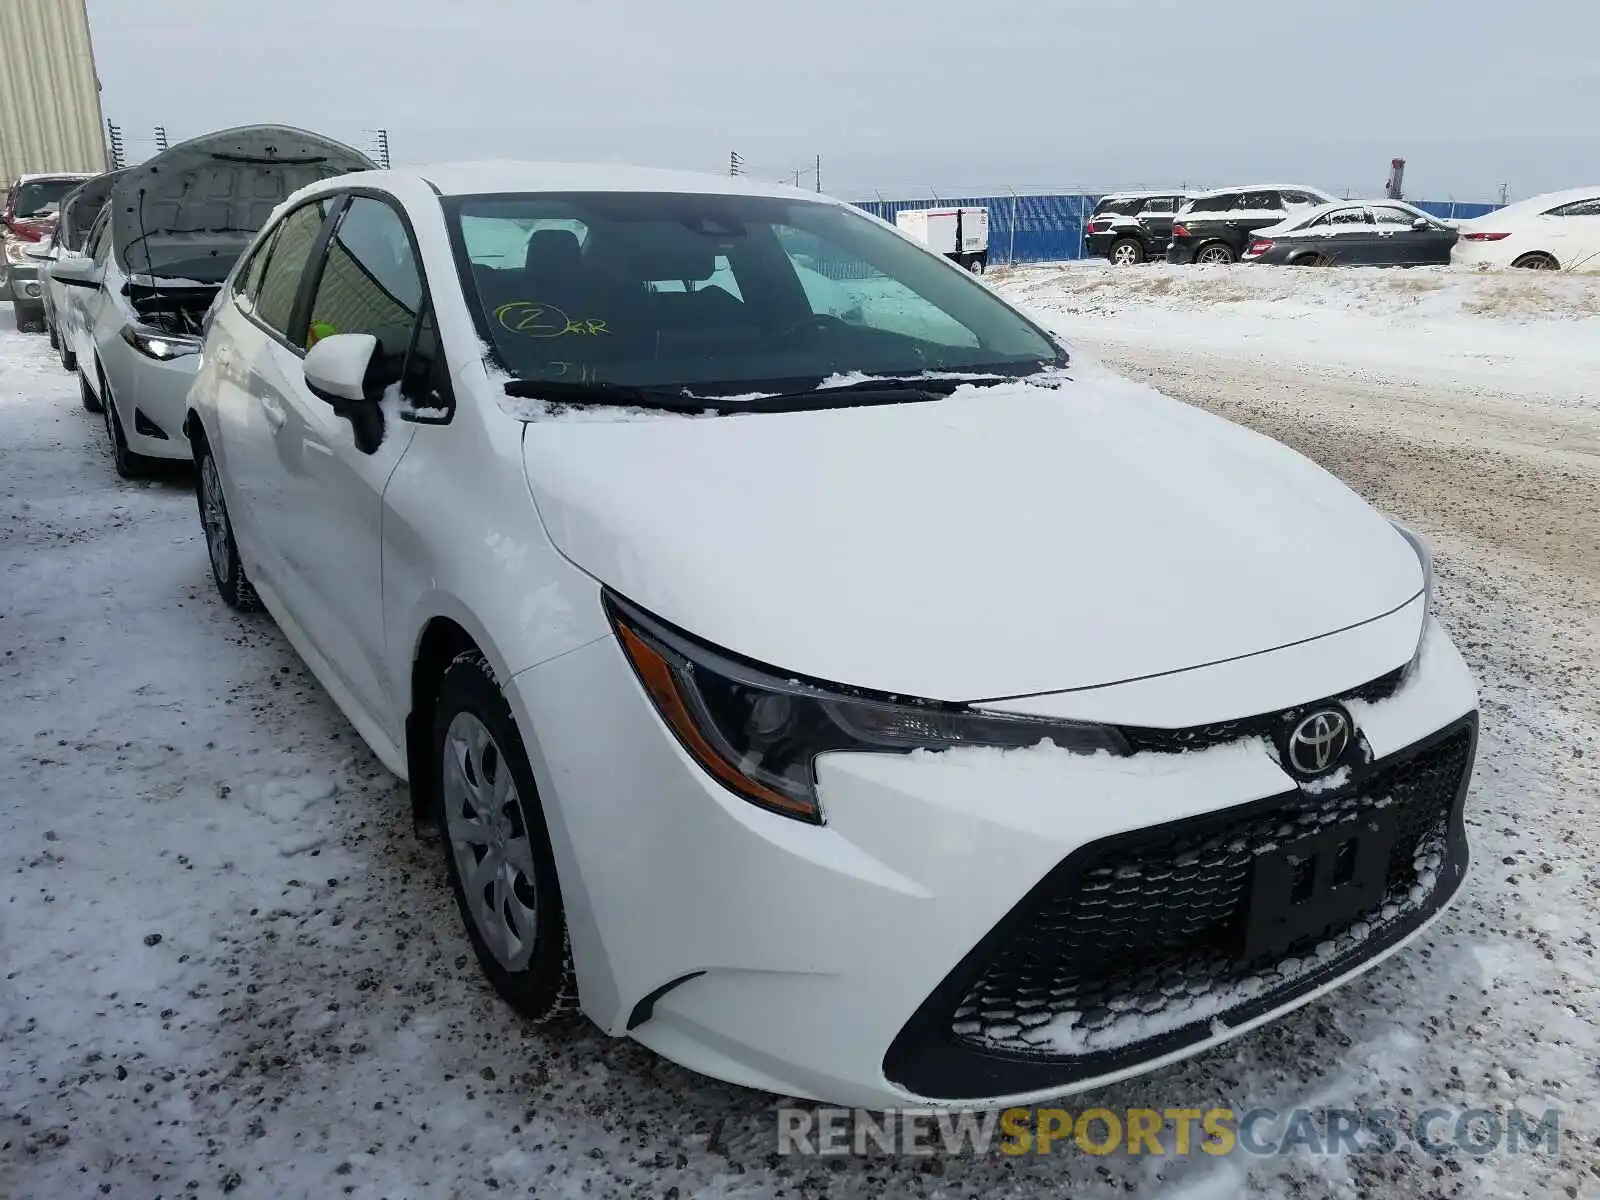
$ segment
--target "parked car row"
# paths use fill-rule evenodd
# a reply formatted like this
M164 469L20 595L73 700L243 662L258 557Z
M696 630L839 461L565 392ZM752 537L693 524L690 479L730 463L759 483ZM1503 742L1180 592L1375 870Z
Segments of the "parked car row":
M1305 185L1268 184L1223 189L1192 195L1163 191L1116 193L1102 197L1084 226L1085 253L1123 267L1162 257L1169 263L1225 264L1238 261L1304 266L1363 265L1404 266L1449 264L1600 272L1600 186L1538 196L1468 221L1446 221L1398 200L1338 200Z
M308 182L374 166L365 155L329 138L279 126L253 126L221 131L180 143L139 165L86 180L62 198L51 236L35 248L48 270L38 306L64 369L77 372L84 408L103 415L116 471L127 478L147 471L155 460L191 461L191 450L183 429L185 400L198 365L203 319L242 250L284 198Z
M63 199L90 176L82 173L25 174L11 183L6 192L0 220L0 301L9 299L13 302L17 326L24 331L38 327L43 319L45 289L40 251L52 235Z
M472 164L377 172L349 148L295 130L212 134L112 180L81 249L79 204L66 201L54 324L126 474L156 455L193 461L200 525L218 595L237 610L265 607L379 759L408 784L419 829L437 834L457 904L483 973L510 1004L536 1020L574 1010L689 1067L752 1087L858 1105L997 1105L1084 1090L1207 1048L1318 997L1420 934L1458 892L1468 859L1463 810L1478 728L1472 678L1431 611L1427 547L1290 449L1149 391L1070 376L1067 347L952 261L841 201L741 178L572 165ZM913 498L944 496L953 478L984 503L937 504L937 519L905 519ZM1042 533L1088 510L1116 520L1074 522L1070 555L1040 550Z

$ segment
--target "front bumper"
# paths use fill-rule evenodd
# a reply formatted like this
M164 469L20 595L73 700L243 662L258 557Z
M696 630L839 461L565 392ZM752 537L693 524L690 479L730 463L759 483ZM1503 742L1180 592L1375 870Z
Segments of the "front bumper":
M1084 993L1050 993L1117 934L1107 925L1087 940L1037 940L1041 930L1069 928L1083 894L1041 922L1041 905L1107 847L1186 834L1308 802L1265 743L1254 737L1187 752L1087 757L1054 749L826 755L817 767L828 824L812 828L754 809L702 774L655 714L612 638L514 676L506 690L529 744L557 852L584 1009L603 1029L627 1034L691 1069L769 1091L870 1107L1027 1103L1107 1083L1192 1054L1299 1006L1367 968L1419 933L1459 887L1467 860L1460 815L1466 768L1450 802L1430 879L1412 881L1423 893L1390 920L1378 913L1351 946L1296 974L1278 962L1282 986L1218 977L1243 996L1238 1004L1212 1004L1196 1022L1149 1015L1155 1035L1127 1041L1099 1010L1067 1017ZM1430 622L1420 665L1391 697L1348 704L1380 766L1448 727L1471 728L1476 701L1470 675L1445 633ZM1222 866L1237 902L1250 867L1235 856ZM1156 968L1160 955L1123 946L1122 964ZM1359 809L1363 801L1330 791L1314 803ZM1062 1036L1040 1044L1022 1034L1048 1025ZM1143 994L1105 991L1106 1009ZM1208 968L1221 977L1234 968L1224 957Z
M147 457L187 461L193 456L183 428L187 396L198 371L200 355L190 354L167 360L152 359L127 346L119 337L103 364L111 380L112 390L129 449Z
M5 268L11 300L16 303L34 306L42 306L44 302L43 293L44 282L39 268L32 264L7 263Z

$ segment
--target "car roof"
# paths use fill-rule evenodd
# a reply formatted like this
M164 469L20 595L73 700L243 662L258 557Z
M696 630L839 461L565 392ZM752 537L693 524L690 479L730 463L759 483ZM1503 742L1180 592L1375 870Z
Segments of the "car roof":
M788 199L802 198L836 205L843 203L831 197L779 184L769 184L747 177L620 165L494 160L442 163L342 176L325 182L345 186L368 184L381 187L384 181L404 176L419 179L442 195L467 195L489 193L583 192L666 192L708 195L767 196Z
M1101 194L1099 201L1132 199L1169 196L1180 197L1186 197L1193 194L1179 187L1169 189L1159 189L1120 191Z
M1266 182L1243 184L1214 189L1193 194L1192 199L1203 199L1235 193L1253 191L1280 191L1284 190L1305 192L1322 195L1327 194L1323 189L1300 183Z
M1384 206L1398 206L1423 216L1429 215L1410 202L1385 198L1340 200L1300 210L1295 214L1294 221L1305 221L1328 212L1353 207Z
M1574 188L1537 195L1518 201L1474 219L1478 221L1491 221L1497 218L1518 216L1546 211L1551 208L1578 201L1600 198L1600 183L1587 187Z

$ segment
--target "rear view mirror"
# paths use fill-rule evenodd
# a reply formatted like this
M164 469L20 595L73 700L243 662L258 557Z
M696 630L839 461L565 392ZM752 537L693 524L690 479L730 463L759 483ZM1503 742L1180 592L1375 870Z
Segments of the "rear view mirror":
M1415 230L1425 230L1431 227L1431 222L1422 217L1418 217L1413 220L1411 227Z
M102 279L100 266L89 258L59 260L48 270L51 278L63 284L79 287L98 289L101 285Z
M306 355L302 367L307 386L312 393L336 407L377 401L377 389L369 390L368 381L369 372L377 346L377 339L371 334L329 334L319 339Z

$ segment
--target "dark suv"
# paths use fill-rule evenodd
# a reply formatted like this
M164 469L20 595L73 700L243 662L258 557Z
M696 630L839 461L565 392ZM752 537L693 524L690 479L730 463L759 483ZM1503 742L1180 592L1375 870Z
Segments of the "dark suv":
M1180 191L1113 193L1100 198L1084 229L1084 246L1086 257L1107 257L1114 265L1132 265L1160 255L1164 250L1170 236L1175 213L1188 198Z
M1176 215L1166 251L1167 262L1216 264L1237 262L1252 239L1253 231L1279 223L1295 213L1314 206L1335 202L1335 198L1317 189L1298 185L1260 185L1209 192L1190 199Z

